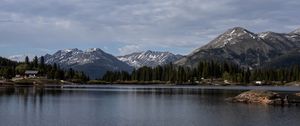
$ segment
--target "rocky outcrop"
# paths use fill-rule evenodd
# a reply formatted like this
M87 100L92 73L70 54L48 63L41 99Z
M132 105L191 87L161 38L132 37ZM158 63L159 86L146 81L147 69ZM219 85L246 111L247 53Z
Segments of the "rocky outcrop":
M277 93L269 91L254 90L250 91L249 91L242 93L235 97L227 99L233 102L249 103L264 104L285 104L286 100L283 98Z
M296 93L295 95L300 97L300 93Z

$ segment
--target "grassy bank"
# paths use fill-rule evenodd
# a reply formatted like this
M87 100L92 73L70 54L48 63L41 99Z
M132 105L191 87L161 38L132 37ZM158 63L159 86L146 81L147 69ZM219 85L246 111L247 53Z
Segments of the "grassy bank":
M51 84L62 84L62 81L58 80L44 79L22 79L14 81L14 84L19 85L36 85Z

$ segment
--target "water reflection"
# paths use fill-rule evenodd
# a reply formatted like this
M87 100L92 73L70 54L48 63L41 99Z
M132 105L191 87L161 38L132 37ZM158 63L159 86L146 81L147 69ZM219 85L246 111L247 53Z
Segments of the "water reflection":
M23 96L25 98L30 96L30 97L34 96L32 97L42 97L46 94L49 95L53 95L53 96L57 95L61 95L62 91L63 90L48 90L47 88L33 87L8 87L6 88L0 88L0 96L11 96L9 95Z
M93 126L97 125L106 126L121 126L125 125L132 126L158 126L162 125L167 126L196 126L200 125L211 126L240 126L265 125L280 126L284 125L295 126L299 126L299 121L300 111L298 107L283 108L279 107L228 103L224 101L225 98L236 95L242 91L236 90L219 90L209 89L175 88L176 89L166 88L161 89L155 88L87 88L58 88L18 87L16 88L0 88L0 125L12 126L63 126L67 125L78 126Z

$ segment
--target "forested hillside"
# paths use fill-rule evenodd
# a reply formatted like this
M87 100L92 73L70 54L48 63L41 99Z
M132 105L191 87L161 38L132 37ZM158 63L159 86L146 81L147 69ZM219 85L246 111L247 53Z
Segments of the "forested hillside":
M108 82L125 81L130 81L149 82L158 81L168 83L175 83L179 84L184 83L198 83L205 80L208 80L212 82L215 80L221 80L233 83L245 84L254 83L254 81L263 81L264 83L271 84L275 82L281 84L294 81L300 81L300 66L298 65L282 68L274 68L270 69L268 68L254 69L252 70L243 68L238 65L231 63L225 62L201 61L196 68L177 66L171 64L163 66L159 66L154 68L147 67L143 67L135 70L131 73L123 72L125 71L117 72L108 72L104 75L103 80Z
M27 57L26 56L25 62L16 62L9 60L5 58L0 57L0 77L2 77L4 79L10 79L16 76L16 75L20 75L22 76L24 75L26 70L35 70L39 71L38 76L45 77L49 79L66 80L74 80L87 81L89 78L82 72L75 71L72 69L65 70L60 68L57 64L49 65L45 64L44 57L41 57L39 61L38 57L34 57L32 61Z

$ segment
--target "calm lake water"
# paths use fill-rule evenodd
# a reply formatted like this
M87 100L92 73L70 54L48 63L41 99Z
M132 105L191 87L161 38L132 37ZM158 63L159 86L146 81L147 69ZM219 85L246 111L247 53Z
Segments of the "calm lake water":
M172 88L168 87L157 88L156 86L88 86L78 88L74 88L66 86L65 88L47 88L43 89L30 87L4 88L0 88L0 126L300 126L300 106L286 107L255 105L232 103L228 103L223 99L236 95L244 90L248 90L248 88L241 87L225 88L201 87L176 87ZM296 91L300 91L300 88L291 88L277 87L271 90Z

